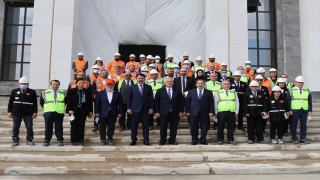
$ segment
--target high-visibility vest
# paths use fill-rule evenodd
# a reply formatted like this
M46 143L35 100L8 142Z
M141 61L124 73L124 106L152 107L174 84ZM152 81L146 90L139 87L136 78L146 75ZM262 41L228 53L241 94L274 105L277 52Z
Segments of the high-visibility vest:
M205 66L203 65L197 66L199 65L196 65L192 68L194 68L194 77L198 77L197 76L196 72L197 74L197 70L201 69L201 71L202 69L204 73L205 71Z
M151 86L152 88L154 99L157 91L157 90L163 87L163 80L161 79L157 79L156 81L156 85L154 85L154 81L155 80L151 79L147 81L147 84Z
M99 80L97 80L95 81L97 89L97 93L98 92L102 91L106 89L106 82L108 79L108 78L104 80L103 79Z
M89 75L90 83L92 85L94 81L95 83L95 80L99 80L98 81L102 80L102 77L99 73L96 77L94 74L90 74L92 75Z
M127 68L129 69L129 66L134 65L135 66L135 70L137 70L140 66L138 62L134 61L130 61L126 63Z
M124 80L120 80L118 86L118 91L120 92L122 85L122 84ZM133 81L133 84L136 84L137 82L138 81Z
M292 89L290 88L294 87L294 84L290 82L288 82L287 85L287 89Z
M189 69L186 74L187 77L193 77L193 70L191 69Z
M205 83L205 88L211 91L212 91L213 95L215 95L220 89L221 91L221 83L217 81L213 83L215 83L215 84L214 86L212 81L209 81Z
M215 71L219 71L221 68L221 67L220 63L214 62L207 62L205 66L207 67L205 68L209 69L210 65L213 64L215 67Z
M161 77L163 76L162 73L163 65L160 63L155 63L156 67L157 65L158 72Z
M272 84L273 87L276 86L277 82L279 78L277 78L276 84L275 82L274 84L272 80L270 76L269 78L266 78L272 82Z
M167 61L168 62L165 62L166 69L165 70L167 74L167 70L170 68L174 68L173 67L176 63L175 62L171 62Z
M57 93L57 96L55 101L51 90L52 89L48 89L44 91L42 91L42 96L44 100L44 105L43 109L44 113L49 112L56 112L60 114L64 114L65 112L65 105L64 98L65 100L65 95L64 91L59 89Z
M221 90L217 92L218 98L217 106L218 112L222 112L226 111L235 112L236 110L236 92L232 90L228 90L228 97L226 94L225 90Z
M250 81L253 81L255 77L254 70L255 69L250 68L249 72L248 73L246 69L244 69L243 74L245 74L249 76L250 77Z
M240 81L247 83L248 83L249 78L246 74L242 74Z
M78 71L84 71L85 72L84 68L86 64L88 61L86 60L73 60L73 61L75 65L75 69ZM74 72L74 74L78 74L78 72Z
M70 84L70 88L73 89L77 87L76 84L76 80L73 80ZM84 87L82 88L87 89L89 88L89 81L88 83L85 79L84 82Z
M116 66L120 66L122 69L121 68L121 72L123 75L125 68L125 63L121 60L117 61L115 60L110 61L112 62L108 62L107 69L111 75L114 75L115 73L115 68Z
M227 70L226 74L228 75L226 76L230 78L231 76L231 71L229 70ZM221 74L221 69L219 71Z
M120 79L118 79L117 75L111 75L111 80L112 78L115 82L115 83L121 80L124 80L125 79L124 75L120 75Z
M290 91L291 99L291 109L294 110L298 110L302 109L307 110L309 109L308 98L309 94L311 93L309 89L307 88L302 88L302 92L300 95L300 89L298 87L294 87L289 90Z
M262 87L263 86L267 87L270 94L271 96L272 90L273 85L272 87L273 82L272 81L268 79L264 79L262 83Z
M105 70L105 66L103 65L99 65L100 67L100 71L101 71ZM93 64L92 66L96 65L97 64Z

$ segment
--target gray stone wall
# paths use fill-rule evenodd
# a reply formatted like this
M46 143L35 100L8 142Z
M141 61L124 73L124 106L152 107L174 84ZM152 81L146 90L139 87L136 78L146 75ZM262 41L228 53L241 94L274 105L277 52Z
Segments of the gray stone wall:
M300 30L299 7L299 0L276 0L276 15L277 37L277 56L278 63L277 65L279 73L286 73L289 77L289 81L294 82L294 78L299 75L301 75L301 55L300 34Z

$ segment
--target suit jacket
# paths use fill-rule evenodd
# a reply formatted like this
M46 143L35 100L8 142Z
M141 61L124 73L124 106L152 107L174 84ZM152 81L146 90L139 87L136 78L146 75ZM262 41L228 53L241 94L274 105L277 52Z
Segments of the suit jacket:
M121 93L116 90L113 91L113 93L111 103L109 103L109 102L106 90L100 91L97 95L95 103L95 113L99 113L100 117L106 117L110 114L109 113L114 117L117 117L118 114L122 114L123 112L123 102Z
M210 81L210 76L211 72L209 71L208 71L204 72L204 73L206 80L206 81ZM216 75L217 73L217 78L220 79L222 78L220 72L216 72L215 70Z
M146 84L143 84L143 96L141 96L140 90L138 86L139 84L133 84L129 89L127 99L127 109L131 109L133 113L138 113L142 111L144 113L148 113L149 109L153 109L154 105L153 92L151 86Z
M187 77L186 80L187 80L185 90L183 91L189 91L191 89L195 88L195 83L194 78L190 77ZM181 84L182 79L181 78L183 77L176 77L178 78L174 78L174 82L173 86L175 89L179 89L182 90L182 85L181 87L182 82Z
M86 97L86 102L82 104L81 111L78 112L78 103L79 101L78 88L73 88L75 89L69 89L67 93L67 109L66 107L67 112L70 111L74 111L75 115L76 113L85 114L89 114L89 112L93 112L92 96L91 95L90 91L86 89L83 89Z
M126 80L123 80L122 83L122 85L118 83L121 81L116 82L114 89L114 90L118 91L118 88L120 85L121 89L120 87L120 92L122 96L123 102L123 104L126 104L127 102L127 97L128 89L125 87L127 87L126 84ZM131 87L134 83L133 80L129 80L131 81Z
M197 88L195 88L190 90L189 89L188 94L186 100L186 108L185 106L186 113L191 113L191 116L197 116L199 113L201 117L202 116L209 116L209 113L213 113L214 115L214 101L212 91L211 91L204 89L203 90L203 94L201 100L199 100L197 90Z
M169 98L166 87L164 87L162 88L157 90L157 92L155 98L155 113L159 113L162 115L167 115L170 111L170 106L172 110L172 112L174 115L178 115L179 112L183 112L184 107L183 106L184 99L181 93L181 90L179 89L172 88L171 95L171 101Z
M239 99L239 102L242 102L243 97L246 92L248 85L244 82L240 81L240 86L238 89L237 85L233 79L230 83L230 89L232 89L236 91Z
M250 92L246 93L243 98L243 110L244 114L248 114L251 116L249 117L254 117L261 116L261 111L262 113L265 109L265 108L267 105L266 97L262 91L258 92L257 93L257 97L254 97L254 96L251 90ZM248 104L256 105L257 104L262 106L248 106Z

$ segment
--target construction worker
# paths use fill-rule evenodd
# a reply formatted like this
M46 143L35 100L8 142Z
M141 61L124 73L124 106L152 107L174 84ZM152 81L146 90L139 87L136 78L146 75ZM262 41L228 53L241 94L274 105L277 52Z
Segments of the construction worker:
M126 63L125 72L129 71L129 67L130 65L134 65L136 73L137 71L138 73L140 66L141 65L137 62L136 61L136 56L133 54L132 53L129 57L130 61Z
M266 78L272 82L272 84L273 87L276 86L278 78L277 75L277 70L275 68L271 68L269 71L269 73L270 77L268 78Z
M161 63L160 62L161 59L160 56L156 55L155 58L155 63L154 63L157 67L158 72L161 77L163 77L165 74L163 64Z
M282 99L283 99L287 100L286 99L289 93L289 89L287 87L286 83L286 79L284 78L279 78L277 82L277 87L278 85L281 89L281 95ZM289 120L288 118L286 121L284 121L283 129L282 133L283 131L283 136L288 136L289 123L291 120L292 116L289 116Z
M202 59L199 55L196 59L196 64L192 67L194 72L194 76L196 79L197 75L196 72L198 72L196 71L200 69L203 70L204 73L205 71L205 67L206 66L202 65ZM205 74L204 77L206 78Z
M151 79L151 76L150 71L154 69L157 70L157 68L155 64L149 64L148 69L149 71L147 77L145 78L150 79ZM159 72L158 71L158 76L157 76L160 80L161 76Z
M227 65L228 66L226 62L222 62L221 65L220 73L222 69L225 69L227 71L226 74L228 78L231 78L232 74L231 70L227 69Z
M140 72L141 66L144 65L146 58L144 54L142 54L139 56L140 62L139 60L139 65L138 72Z
M98 92L102 91L106 89L106 85L107 85L106 83L109 78L110 80L109 75L109 74L107 70L103 70L101 73L101 75L102 79L98 81L96 81L97 89Z
M215 61L215 56L214 55L210 55L208 59L209 59L209 63L208 61L205 66L206 66L206 71L208 71L210 65L213 64L215 68L215 69L213 70L218 71L222 68L221 67L220 63L216 62Z
M302 143L308 144L311 142L306 139L307 133L306 134L307 128L307 121L311 121L312 107L312 97L311 92L308 88L304 88L304 78L301 76L297 76L295 79L295 87L291 88L289 91L290 95L287 96L287 100L289 107L289 113L292 117L290 124L290 132L292 136L292 140L294 144L299 144L299 142ZM300 141L298 141L298 138L296 134L297 125L299 118L300 120Z
M102 58L101 57L97 57L95 63L91 66L95 65L99 65L100 67L100 71L105 70L105 66L103 64Z
M188 69L187 70L187 76L189 77L193 77L194 76L194 72L193 72L191 64L189 60L186 60L182 63L184 64L184 68Z
M180 77L180 68L176 63L173 67L174 73L174 78Z
M222 87L223 89L219 91L214 95L215 111L215 116L218 120L218 129L217 136L218 140L217 144L222 146L224 139L224 129L226 122L227 124L227 140L228 144L236 145L237 144L234 140L234 124L235 120L238 116L239 105L239 101L235 91L230 89L230 83L228 80L224 80L223 82L222 80Z
M62 146L64 145L63 140L64 140L63 135L63 120L66 109L65 103L66 101L66 93L63 89L59 89L60 85L60 81L58 80L52 80L50 83L50 89L49 89L42 91L40 98L40 104L43 108L44 113L43 116L45 120L45 135L44 142L43 146L46 147L50 145L50 142L52 138L53 130L53 123L55 127L55 134L57 138L58 144L58 146Z
M243 74L244 70L243 66L238 66L237 71L241 73L241 77L240 81L245 82L247 84L251 83L250 82L250 79L248 75L247 74Z
M151 64L152 64L153 56L152 55L148 55L146 58L146 60L144 64L148 66Z
M265 73L265 69L261 67L257 69L256 72L257 74L262 76L264 78L262 84L263 86L267 87L270 95L271 95L273 84L273 82L271 80L267 79Z
M159 79L158 77L159 75L157 70L153 69L150 72L151 78L147 81L148 82L146 83L152 87L153 95L154 100L155 98L155 97L157 90L163 87L163 79ZM149 115L149 130L153 130L153 125L154 125L153 121L154 113L153 113ZM157 124L159 130L160 128L160 122L158 117L157 119Z
M79 71L77 75L77 79L83 79L84 81L84 89L90 89L90 84L89 82L85 80L85 73L83 71ZM74 81L71 81L68 87L68 91L70 89L76 88L77 87L75 81L76 83L76 80L72 80Z
M245 63L245 68L243 72L244 75L245 73L248 77L249 75L250 81L253 81L255 77L256 71L252 68L251 67L251 61L247 60Z
M177 63L173 62L173 57L170 53L167 57L167 61L164 63L164 68L166 72L167 72L169 68L173 68L174 64L175 66L176 64Z
M116 66L115 69L115 74L111 75L111 78L109 79L113 79L116 83L117 82L124 79L124 75L122 74L122 70L123 71L121 66Z
M113 60L109 62L108 61L107 70L109 71L110 75L114 75L115 73L115 68L116 66L120 66L122 70L121 69L121 74L123 74L125 69L125 63L121 60L120 59L121 55L119 53L115 53L114 58L114 60Z
M142 66L140 70L143 75L144 73L146 80L148 80L148 76L147 78L149 71L149 70L147 66L145 65L143 66Z
M184 53L183 56L183 58L180 63L179 61L179 64L178 64L180 68L183 67L184 67L184 61L187 60L191 63L190 64L189 68L191 69L194 65L194 63L193 62L189 60L189 54L188 53Z
M77 60L73 60L72 67L72 68L74 72L74 79L76 79L78 72L81 71L86 72L86 71L88 68L88 61L83 59L84 58L84 54L81 52L78 53L78 58Z
M216 71L215 70L215 65L213 64L209 64L206 72L204 73L207 81L210 81L210 75L213 74L217 74L218 80L222 79L220 72Z
M283 78L286 82L287 89L290 89L295 86L294 83L288 82L288 78L287 74L283 74L282 73L281 78Z
M218 91L222 89L221 84L218 80L217 82L218 76L216 73L211 73L209 77L211 79L205 83L205 89L212 91L213 95L214 96ZM218 123L216 122L214 122L213 127L214 130L217 130L218 128ZM208 129L210 129L210 120L209 123Z
M132 78L132 80L136 80L136 75L140 72L135 71L135 66L133 65L129 65L129 70L126 72L130 72L132 76L131 80Z
M33 137L34 133L33 132L33 121L37 116L38 109L37 102L37 95L35 90L28 88L29 84L29 81L27 77L24 76L19 79L19 86L21 87L12 90L11 93L8 104L8 118L13 118L12 137L13 142L12 146L18 146L20 138L19 137L19 129L21 124L22 118L24 121L27 132L26 139L26 144L32 146L34 146Z

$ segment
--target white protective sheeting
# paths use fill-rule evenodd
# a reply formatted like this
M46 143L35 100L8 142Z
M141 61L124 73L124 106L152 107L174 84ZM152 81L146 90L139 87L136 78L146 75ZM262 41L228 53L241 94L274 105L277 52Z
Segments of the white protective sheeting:
M205 50L205 36L205 0L83 0L79 2L79 23L77 47L77 52L81 51L90 62L91 65L99 55L105 63L113 59L113 55L117 52L119 44L136 45L160 45L167 46L166 55L172 54L176 62L181 61L183 52L188 52L192 61L198 56L206 57ZM76 58L76 52L74 52L74 58Z

